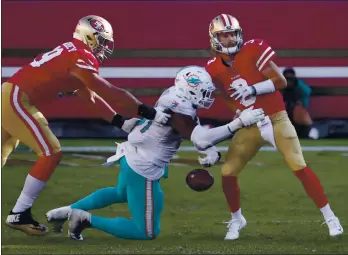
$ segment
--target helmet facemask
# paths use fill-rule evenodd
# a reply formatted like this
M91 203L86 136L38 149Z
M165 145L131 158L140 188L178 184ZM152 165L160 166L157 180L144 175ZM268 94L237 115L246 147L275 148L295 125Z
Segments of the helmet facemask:
M243 44L242 29L237 19L231 15L225 14L220 14L211 21L209 25L209 34L211 47L216 51L224 54L233 55L239 52ZM234 33L236 38L235 41L235 45L231 47L231 46L227 45L227 48L219 39L219 33Z
M215 89L216 88L206 89L202 88L196 93L190 89L188 92L189 96L194 105L198 108L200 108L209 109L214 102L215 98L213 97L213 93Z
M94 33L97 44L96 46L92 48L92 52L96 57L100 63L104 61L105 59L110 58L113 52L114 46L114 42L104 37L100 34L98 33Z

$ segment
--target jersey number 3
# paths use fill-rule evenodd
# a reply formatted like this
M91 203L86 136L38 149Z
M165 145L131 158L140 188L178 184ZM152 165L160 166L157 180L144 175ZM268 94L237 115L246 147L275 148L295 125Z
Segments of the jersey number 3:
M239 87L248 88L248 84L246 80L242 78L237 78L239 79L234 80L230 85L231 88L236 89ZM246 107L247 107L254 104L256 101L256 96L250 96L250 97L242 102L242 105Z

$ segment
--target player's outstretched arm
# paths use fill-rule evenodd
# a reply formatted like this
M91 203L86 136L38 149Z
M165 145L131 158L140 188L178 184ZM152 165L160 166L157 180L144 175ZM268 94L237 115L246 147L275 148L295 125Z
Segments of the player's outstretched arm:
M107 103L111 104L115 104L125 110L125 115L134 117L139 115L150 120L154 120L159 123L162 124L166 123L170 117L170 115L159 111L158 112L153 108L145 105L135 98L132 94L125 90L114 86L106 80L96 73L92 72L87 72L80 68L76 68L70 71L72 74L84 83L87 88L94 91L104 99Z
M264 113L263 109L256 109L254 110L250 107L242 112L239 117L235 119L229 123L225 125L214 128L209 129L201 126L200 125L196 126L191 135L191 140L198 149L204 150L226 139L231 137L239 128L250 126L265 118L264 117Z
M96 111L97 111L102 118L109 122L113 125L119 128L128 133L133 129L139 119L137 118L128 119L119 114L115 112L112 108L106 101L93 91L85 87L85 88L77 90L77 91L73 93L78 96L83 97L91 101L93 108L87 110Z
M76 91L74 94L78 95L77 96L85 98L91 102L91 104L87 104L88 108L87 110L96 112L105 120L111 123L116 113L112 108L106 101L93 91L86 87Z
M232 136L234 132L243 127L252 125L256 123L264 118L264 113L262 109L251 110L253 108L248 108L241 113L239 117L227 124L219 127L209 129L203 127L199 125L193 120L191 116L175 113L172 116L171 123L174 128L182 135L186 138L191 140L198 150L205 150L210 147Z

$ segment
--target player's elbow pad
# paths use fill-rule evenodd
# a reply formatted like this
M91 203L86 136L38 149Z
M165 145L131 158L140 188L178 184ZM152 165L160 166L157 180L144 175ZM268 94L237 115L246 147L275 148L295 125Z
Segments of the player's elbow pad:
M205 150L210 147L212 146L212 145L208 138L207 133L207 129L199 125L197 125L192 132L190 138L192 142L198 150Z
M197 125L192 132L191 136L191 140L196 147L200 150L205 150L210 147L226 139L231 137L233 134L227 125L222 126L209 129L210 128L205 128L199 125Z

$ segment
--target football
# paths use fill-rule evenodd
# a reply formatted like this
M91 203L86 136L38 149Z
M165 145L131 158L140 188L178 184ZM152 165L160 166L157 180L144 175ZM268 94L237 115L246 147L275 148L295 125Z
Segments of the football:
M186 182L188 186L192 189L196 191L205 191L212 187L212 186L214 183L214 179L210 172L204 169L194 169L187 174L186 178Z

